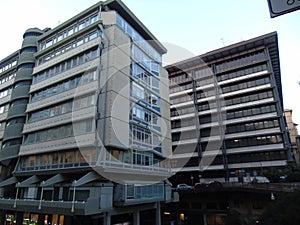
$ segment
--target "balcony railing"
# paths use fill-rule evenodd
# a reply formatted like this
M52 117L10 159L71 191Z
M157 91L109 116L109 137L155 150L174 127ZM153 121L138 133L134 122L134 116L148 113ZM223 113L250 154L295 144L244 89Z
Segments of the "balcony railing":
M71 201L67 201L59 200L61 201L47 200L25 199L4 198L0 198L0 209L14 209L18 211L27 211L39 213L43 210L43 213L55 214L74 215L72 214L79 215L89 215L98 213L101 211L100 207L99 198L88 198L87 201L77 201L73 202ZM72 207L74 207L74 212L71 211Z
M163 173L170 173L172 168L160 167L156 165L141 165L125 163L120 162L110 161L105 160L105 161L100 162L99 165L106 168L111 168L124 169L136 171L152 172Z

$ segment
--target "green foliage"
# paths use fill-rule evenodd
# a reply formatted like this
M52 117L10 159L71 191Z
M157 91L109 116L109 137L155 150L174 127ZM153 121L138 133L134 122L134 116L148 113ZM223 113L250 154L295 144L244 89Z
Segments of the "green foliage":
M272 168L269 169L264 171L263 174L263 176L267 177L270 181L272 183L276 183L280 181L280 178L281 174L278 169L276 169L272 167Z
M288 164L285 170L283 171L286 173L287 177L287 182L300 182L300 169L299 165L298 165L294 162L288 162Z
M295 192L293 193L287 194L282 196L277 200L273 202L265 212L262 216L261 222L262 220L262 224L267 225L299 225L300 223L300 192Z
M263 176L267 177L270 181L271 183L284 182L282 181L289 182L300 182L300 168L296 163L292 161L293 162L288 162L287 166L284 168L285 169L279 170L275 168L271 168L263 172ZM285 177L285 179L280 179L280 177Z

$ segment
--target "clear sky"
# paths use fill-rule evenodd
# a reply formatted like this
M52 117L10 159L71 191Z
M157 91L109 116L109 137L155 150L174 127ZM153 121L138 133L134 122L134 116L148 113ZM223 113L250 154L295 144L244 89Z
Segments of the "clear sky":
M183 59L189 56L198 55L228 45L245 40L274 31L278 31L282 81L283 85L284 107L293 110L293 118L295 122L300 124L300 87L297 82L300 81L300 71L299 67L300 61L300 11L296 11L276 18L270 19L267 0L211 0L207 1L203 0L191 0L187 1L177 0L122 0L147 27L151 30L153 34L169 48L171 46L186 50L182 53L178 59ZM0 17L1 36L0 43L0 60L16 50L21 46L23 33L27 28L34 27L42 28L49 27L53 28L63 22L85 9L98 2L97 0L0 0L0 8L1 12ZM171 48L169 52L173 52Z

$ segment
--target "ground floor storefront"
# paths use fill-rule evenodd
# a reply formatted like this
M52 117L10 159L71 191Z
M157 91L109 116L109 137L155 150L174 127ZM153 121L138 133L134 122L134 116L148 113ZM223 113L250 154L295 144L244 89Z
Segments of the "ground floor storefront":
M140 210L132 209L131 212L121 213L114 210L110 213L103 213L95 215L88 215L84 216L74 215L52 214L35 213L27 212L16 212L8 210L6 211L4 210L0 212L0 225L141 225L151 225L156 224L160 225L160 213L158 213L157 209L144 209L140 206Z

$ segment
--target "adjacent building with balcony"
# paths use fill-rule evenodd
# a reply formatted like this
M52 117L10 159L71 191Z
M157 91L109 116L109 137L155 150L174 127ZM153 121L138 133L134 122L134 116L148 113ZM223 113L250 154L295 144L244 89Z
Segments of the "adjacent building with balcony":
M173 151L172 164L174 172L178 172L171 181L175 183L195 183L201 181L215 180L224 181L252 180L257 176L262 176L264 170L271 168L283 168L292 157L290 143L283 114L283 105L277 33L273 32L268 34L212 51L199 56L170 65L166 67L169 73L171 110L172 142Z
M0 61L0 131L1 149L0 153L1 173L0 224L76 224L160 224L160 202L171 201L170 186L166 179L170 176L171 172L167 158L171 153L171 140L168 85L161 82L161 78L167 78L167 72L162 66L162 56L167 50L120 0L110 0L105 2L100 2L89 8L53 29L30 28L24 34L21 49Z
M292 118L292 114L293 110L289 109L285 109L284 112L284 113L286 120L288 130L291 143L291 148L294 159L297 165L298 164L299 166L300 160L299 147L297 146L297 142L298 132L297 128L298 124L294 123Z

